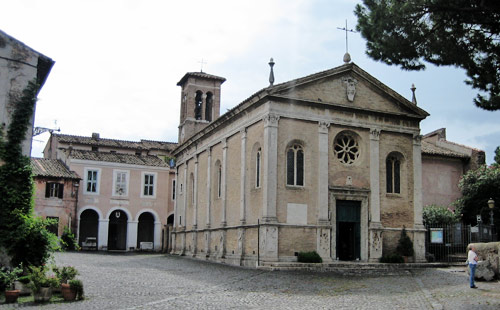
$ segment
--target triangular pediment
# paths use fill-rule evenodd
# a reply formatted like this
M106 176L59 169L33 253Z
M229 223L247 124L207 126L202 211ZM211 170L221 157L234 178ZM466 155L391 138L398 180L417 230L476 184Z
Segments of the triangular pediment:
M272 95L290 99L297 101L317 102L323 104L347 108L351 107L357 110L362 110L378 112L387 114L404 115L420 118L425 118L429 114L388 87L366 72L354 64L350 63L339 67L277 85L272 87L271 93Z

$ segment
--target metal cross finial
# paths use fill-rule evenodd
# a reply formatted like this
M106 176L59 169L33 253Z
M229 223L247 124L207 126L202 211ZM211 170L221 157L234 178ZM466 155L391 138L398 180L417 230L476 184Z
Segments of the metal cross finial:
M207 61L206 63L202 57L201 61L197 62L201 64L200 72L203 72L203 65L206 64L207 64Z
M346 23L345 28L343 28L337 27L337 29L344 31L345 31L346 35L346 52L344 56L344 62L349 63L351 59L349 54L348 51L348 32L357 33L357 32L352 29L348 29L347 24L347 20L346 18Z

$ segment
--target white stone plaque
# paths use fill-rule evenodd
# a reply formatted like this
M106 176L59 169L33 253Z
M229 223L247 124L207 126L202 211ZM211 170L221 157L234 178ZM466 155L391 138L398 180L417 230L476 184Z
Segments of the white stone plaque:
M298 224L303 225L307 224L307 206L306 204L302 204L288 203L287 206L287 223L290 224Z

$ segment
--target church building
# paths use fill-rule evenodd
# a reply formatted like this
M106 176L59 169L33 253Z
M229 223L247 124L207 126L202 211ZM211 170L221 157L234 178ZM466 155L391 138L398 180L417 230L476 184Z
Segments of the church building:
M394 252L403 227L414 242L415 262L425 262L425 230L422 224L422 169L420 124L429 114L385 85L353 63L348 62L335 68L276 85L271 71L270 86L257 92L220 117L221 86L224 78L200 72L187 73L178 83L181 88L181 108L178 146L172 151L176 159L176 192L174 228L172 236L172 253L238 265L253 266L257 263L288 262L297 261L297 252L316 251L326 263L338 260L378 262L382 255Z

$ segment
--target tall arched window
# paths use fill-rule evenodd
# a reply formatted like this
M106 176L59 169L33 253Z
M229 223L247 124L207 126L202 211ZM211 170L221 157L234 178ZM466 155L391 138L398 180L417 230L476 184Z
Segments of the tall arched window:
M191 190L191 202L193 206L195 202L195 187L194 176L191 172L190 176Z
M301 145L294 144L288 148L286 157L287 159L287 185L298 186L304 186L304 153Z
M218 161L215 163L215 167L217 182L217 198L220 198L222 194L222 169L220 161Z
M260 183L261 173L260 168L261 170L261 148L259 148L256 154L256 175L255 186L256 188L260 188Z
M203 94L199 89L197 92L196 90L195 105L195 111L194 109L195 119L197 120L201 120L202 116L202 100Z
M386 184L387 193L395 193L400 194L400 184L401 162L400 157L396 154L392 153L386 158L386 180L387 186Z
M211 92L207 92L206 98L205 111L205 120L210 121L212 121L212 113L213 99L213 95Z

